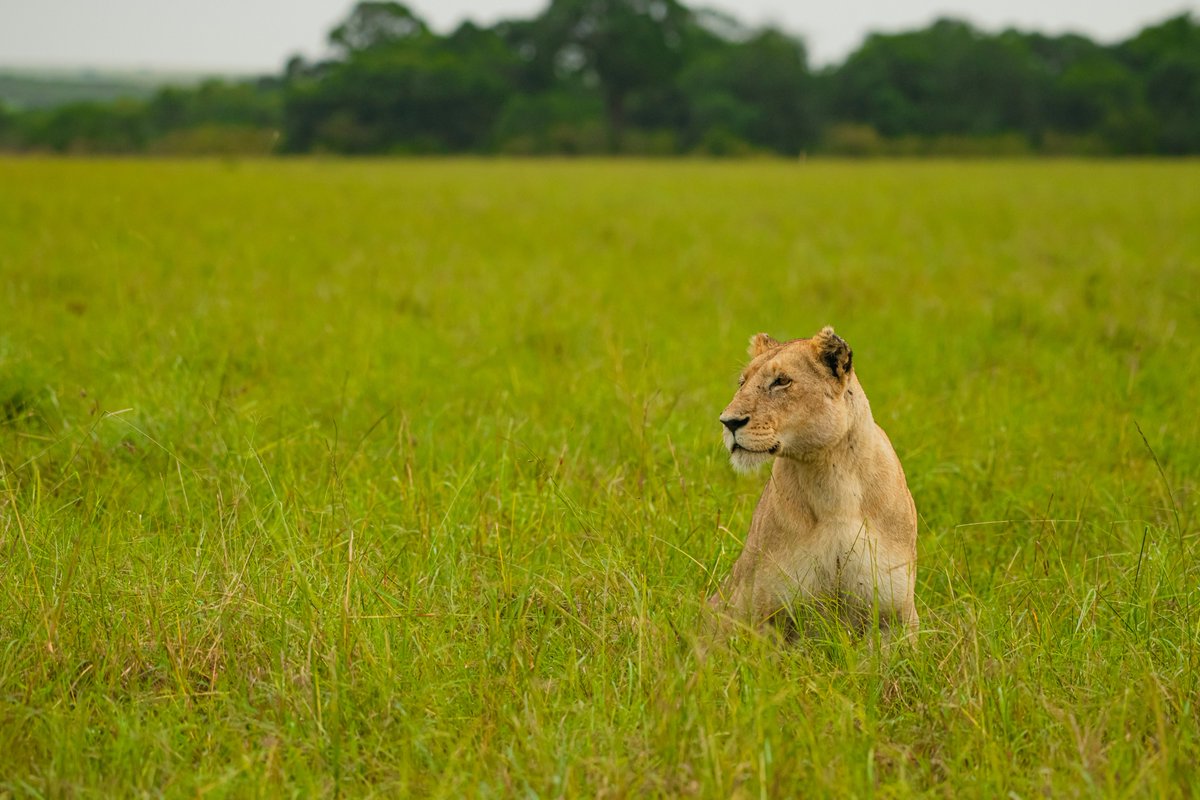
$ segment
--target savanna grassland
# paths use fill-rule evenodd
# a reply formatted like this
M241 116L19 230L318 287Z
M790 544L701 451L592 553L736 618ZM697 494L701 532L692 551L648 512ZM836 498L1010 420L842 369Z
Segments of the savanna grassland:
M0 160L0 796L156 796L1188 796L1200 780L1200 414L1200 164L1185 162L840 163L444 162L184 162ZM716 417L732 393L750 333L807 336L829 322L852 344L860 379L903 461L919 511L919 645L884 648L836 634L788 646L746 634L701 662L692 649L699 608L735 559L765 474L737 477L727 465Z

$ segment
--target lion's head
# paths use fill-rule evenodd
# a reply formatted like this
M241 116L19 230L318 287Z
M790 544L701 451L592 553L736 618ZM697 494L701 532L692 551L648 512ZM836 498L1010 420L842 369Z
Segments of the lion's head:
M749 471L779 456L803 459L837 442L847 434L852 419L846 395L852 380L852 350L829 326L811 338L779 342L762 332L751 338L749 351L751 361L741 374L738 390L719 418L724 430L724 442L734 468L741 472Z

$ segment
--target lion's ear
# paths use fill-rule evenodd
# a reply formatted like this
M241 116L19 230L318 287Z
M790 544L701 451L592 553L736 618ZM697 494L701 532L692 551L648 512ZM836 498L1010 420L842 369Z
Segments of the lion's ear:
M748 352L751 357L756 357L769 350L779 346L779 342L774 339L766 333L758 333L750 338Z
M835 333L832 327L826 325L814 338L819 359L830 371L834 377L843 381L852 369L852 351L847 342Z

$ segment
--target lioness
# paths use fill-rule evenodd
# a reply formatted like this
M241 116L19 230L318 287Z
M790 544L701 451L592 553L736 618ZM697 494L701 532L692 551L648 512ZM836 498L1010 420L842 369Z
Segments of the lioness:
M722 589L708 602L720 619L758 625L769 620L796 621L798 612L814 610L860 630L876 616L885 634L893 627L909 634L917 629L918 615L914 605L917 516L900 462L885 432L874 422L869 404L853 368L851 347L828 326L811 338L780 342L761 332L750 339L750 362L741 375L738 390L719 418L733 468L745 472L773 460L771 474L754 513L743 549Z

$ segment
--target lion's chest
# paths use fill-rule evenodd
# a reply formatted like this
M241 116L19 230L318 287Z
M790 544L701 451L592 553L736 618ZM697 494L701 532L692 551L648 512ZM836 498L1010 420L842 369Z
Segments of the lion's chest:
M787 607L797 602L816 601L822 603L832 601L845 613L868 614L876 604L881 611L897 608L910 593L910 574L903 556L887 546L886 540L873 533L870 520L859 517L848 517L820 523L813 528L810 536L802 537L791 547L780 553L776 563L774 586L775 603Z
M903 559L883 544L886 540L874 527L861 502L865 487L848 475L839 480L826 476L826 480L810 480L792 484L768 483L752 524L743 569L734 572L758 587L756 592L771 596L776 604L788 606L796 600L829 599L868 607L876 597L886 603L903 593L903 573L895 570Z
M809 597L829 597L847 594L857 595L869 593L873 577L873 547L868 522L861 517L846 516L820 521L803 532L795 531L788 538L792 543L784 549L781 566L793 591Z

